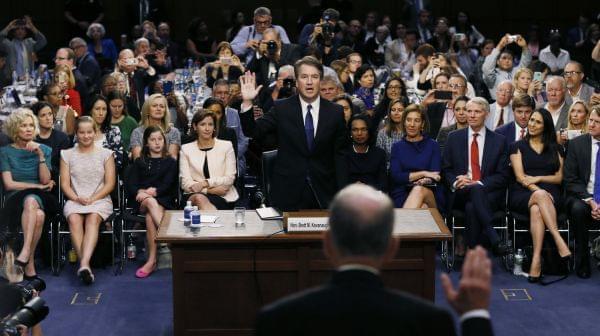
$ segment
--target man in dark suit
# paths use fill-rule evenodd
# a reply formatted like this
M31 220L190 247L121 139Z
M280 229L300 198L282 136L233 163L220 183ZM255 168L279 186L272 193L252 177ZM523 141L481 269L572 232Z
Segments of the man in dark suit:
M64 64L68 65L71 69L75 78L75 90L79 93L81 101L81 105L85 115L89 109L88 102L89 104L90 94L89 87L87 84L87 79L75 65L75 55L74 51L70 48L59 48L56 53L55 60L55 65L60 65Z
M570 140L564 167L564 178L566 186L567 199L566 203L570 221L574 228L576 247L575 253L576 257L575 264L576 274L581 278L590 278L590 251L588 247L589 240L588 229L592 221L600 221L600 182L599 178L600 168L599 148L600 140L600 110L595 108L591 111L588 124L589 133Z
M141 55L136 57L131 49L124 49L119 53L119 57L117 63L119 71L125 74L128 82L128 94L127 98L132 103L127 105L129 114L137 120L139 120L140 112L145 100L145 87L157 79L157 74L155 69L151 66L149 64L145 57Z
M557 131L567 128L568 124L569 105L566 101L566 97L567 87L565 79L563 77L555 76L547 78L546 85L546 94L548 101L545 105L544 108L549 111L552 116Z
M86 83L88 86L90 92L97 92L100 85L101 70L99 65L94 56L89 53L87 47L87 43L82 38L76 37L70 41L69 46L74 52L76 59L76 67L86 78Z
M263 308L257 317L256 336L276 335L455 335L455 327L449 312L419 298L398 291L386 289L379 274L383 263L397 252L398 241L392 238L394 218L393 205L388 196L366 185L354 184L342 190L332 202L329 221L330 229L326 234L323 242L325 253L336 269L331 280L328 284L282 299ZM484 249L478 247L468 253L464 263L462 277L458 292L453 287L447 275L442 275L442 284L450 304L461 317L462 335L493 335L488 309L491 284L491 262L487 257Z
M301 58L301 50L299 45L293 44L283 44L278 31L273 28L268 28L263 32L263 36L255 56L248 64L248 70L256 74L256 81L258 85L266 86L277 80L277 72L280 67L284 65L293 65L297 60Z
M472 248L480 243L490 241L492 248L492 252L496 255L506 255L509 251L508 247L500 241L498 235L493 228L493 214L495 210L502 209L505 205L505 195L509 174L507 145L504 137L487 129L484 124L489 112L489 104L484 98L476 97L467 102L467 110L469 127L450 133L443 153L442 172L446 183L451 190L450 197L451 209L464 209L466 233L465 238L468 247Z
M535 106L535 102L532 97L526 94L522 94L514 97L512 103L513 121L502 126L496 129L495 132L504 136L506 140L507 145L509 145L524 138L527 133L527 124Z
M278 141L278 153L273 174L271 196L275 207L285 211L303 209L326 209L334 195L346 182L346 174L343 150L347 140L343 111L341 106L320 98L320 81L323 75L323 67L314 57L305 57L294 64L298 94L286 99L276 101L273 108L260 119L255 120L252 112L246 112L252 109L253 101L262 87L255 88L255 75L248 72L241 77L243 102L241 108L241 123L245 134L259 141L268 134L276 134Z

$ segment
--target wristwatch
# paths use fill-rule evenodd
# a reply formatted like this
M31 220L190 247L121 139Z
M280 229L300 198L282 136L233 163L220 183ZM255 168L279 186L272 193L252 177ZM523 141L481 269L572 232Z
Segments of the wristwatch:
M47 162L46 161L46 159L41 159L43 160L39 160L39 164Z

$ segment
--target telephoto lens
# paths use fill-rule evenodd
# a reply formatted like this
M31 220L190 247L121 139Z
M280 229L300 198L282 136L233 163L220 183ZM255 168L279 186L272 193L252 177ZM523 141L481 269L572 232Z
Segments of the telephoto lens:
M43 320L49 314L49 308L45 305L45 301L39 297L35 297L24 305L21 309L5 320L0 325L0 331L8 335L21 335L16 326L23 325L28 328L31 328Z

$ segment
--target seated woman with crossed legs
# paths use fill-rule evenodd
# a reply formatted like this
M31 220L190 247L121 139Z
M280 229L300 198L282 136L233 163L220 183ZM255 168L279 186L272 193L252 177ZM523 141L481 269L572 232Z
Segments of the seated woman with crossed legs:
M561 186L563 173L563 160L561 148L557 143L552 116L546 109L538 109L532 113L528 125L528 132L525 138L511 145L510 152L510 159L516 179L509 188L509 209L521 213L529 213L530 219L530 228L533 244L533 254L528 282L538 282L542 275L541 253L545 230L547 227L555 242L563 262L567 262L571 255L569 248L558 231L556 205L560 203Z

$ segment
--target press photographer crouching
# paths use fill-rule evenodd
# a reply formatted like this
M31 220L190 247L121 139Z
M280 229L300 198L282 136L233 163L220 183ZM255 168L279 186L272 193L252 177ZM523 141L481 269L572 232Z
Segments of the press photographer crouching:
M38 293L46 288L44 281L39 278L29 281L19 282L23 279L22 273L19 267L15 267L14 263L15 257L11 249L3 246L0 250L0 265L2 266L0 276L0 319L0 336L7 336L28 335L29 329L32 336L42 335L42 330L39 324L48 314L49 310L43 299L38 296ZM4 246L6 241L5 237L0 237L0 245Z
M278 69L284 65L293 65L301 56L301 50L299 46L295 44L283 44L278 31L272 27L263 31L263 37L256 52L256 57L253 58L247 66L248 70L256 74L256 84L266 86L277 80Z

